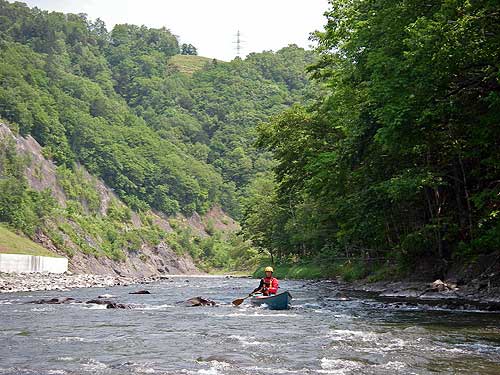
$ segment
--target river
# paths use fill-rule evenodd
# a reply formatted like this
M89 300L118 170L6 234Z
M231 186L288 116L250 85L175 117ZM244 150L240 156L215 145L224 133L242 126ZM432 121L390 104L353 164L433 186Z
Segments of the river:
M0 294L0 374L205 374L500 374L500 314L469 311L449 311L417 306L390 306L365 296L338 296L334 284L297 281L282 281L280 290L289 290L293 296L293 310L275 311L251 307L246 303L239 307L230 306L231 300L244 296L259 283L255 280L240 278L195 278L177 277L151 285L71 290L67 292L40 292ZM131 310L106 309L101 306L81 304L49 305L25 304L35 299L69 296L85 301L104 293L114 294L118 302L141 305ZM215 307L187 307L175 303L194 296L204 296L222 304ZM129 292L146 288L150 291L151 295L130 295Z

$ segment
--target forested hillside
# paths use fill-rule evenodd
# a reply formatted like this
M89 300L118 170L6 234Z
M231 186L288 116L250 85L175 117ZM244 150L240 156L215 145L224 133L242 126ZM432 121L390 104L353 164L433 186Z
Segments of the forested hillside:
M255 145L257 125L308 95L309 84L305 68L314 61L313 53L292 45L279 51L251 54L245 60L237 59L227 63L207 58L203 66L187 71L180 64L178 39L167 29L152 29L144 26L117 25L109 32L102 21L88 19L85 15L65 14L32 9L21 3L12 3L0 0L0 117L22 136L32 135L42 146L44 155L56 163L59 173L78 184L78 165L104 181L131 210L144 214L152 210L162 215L205 213L215 206L220 206L235 218L240 217L240 202L246 194L246 186L255 176L269 171L271 163L270 153L259 151ZM2 179L0 220L31 235L44 226L51 204L49 193L31 191L18 166L15 171L9 167L16 160L11 147L3 145L1 169ZM82 194L92 208L92 192L76 186L73 194ZM121 258L118 242L109 252L109 256ZM219 267L227 260L227 253L224 259L216 262Z
M109 33L101 20L91 21L84 15L65 14L31 9L22 4L2 1L0 5L1 25L1 67L0 116L18 127L20 134L31 134L43 145L46 153L60 165L72 166L74 162L81 162L92 173L102 178L135 210L151 207L166 213L205 211L215 202L230 210L236 210L237 190L248 181L251 176L267 167L269 158L256 152L253 144L255 124L280 111L302 96L307 86L305 66L312 62L312 54L291 45L276 53L253 54L244 61L237 59L230 63L214 61L192 76L179 72L175 64L169 64L169 59L180 52L177 39L166 29L153 29L131 25L117 25Z
M244 223L247 232L260 245L272 250L278 258L320 258L323 265L341 258L354 278L366 274L363 267L370 259L384 266L387 276L394 276L396 271L411 271L416 268L442 278L452 263L467 263L500 249L500 6L496 1L409 1L387 2L375 1L331 1L325 29L315 34L320 60L309 69L314 78L325 90L323 95L311 105L294 106L259 128L260 144L272 152L276 160L276 182L256 183Z
M252 53L245 58L226 62L179 53L196 53L196 46L179 47L178 39L166 28L158 29L132 25L118 25L107 31L105 23L79 15L50 12L0 0L0 117L20 136L32 136L42 145L44 155L55 162L62 181L74 181L68 187L76 202L63 209L71 221L84 214L89 228L96 223L95 238L105 238L102 253L118 259L132 246L112 238L127 231L120 221L135 213L142 219L142 243L169 238L171 246L183 249L208 268L235 266L243 257L255 259L256 250L270 253L274 262L291 263L305 261L319 265L319 276L336 274L342 267L351 277L362 277L375 269L379 277L408 274L417 268L440 277L455 264L468 264L484 254L494 254L500 247L500 38L499 5L490 1L404 1L396 3L376 1L331 1L323 30L316 33L317 51L311 52L292 45L275 52ZM19 166L23 163L8 144L1 151L0 221L31 235L46 228L51 206L49 192L31 190ZM152 217L203 215L219 207L243 224L243 235L223 235L205 222L204 233L212 232L211 238L198 237L181 225L170 237L153 223ZM92 212L92 191L79 187L81 168L105 182L126 205L125 218L115 217L109 227L102 223L98 212Z

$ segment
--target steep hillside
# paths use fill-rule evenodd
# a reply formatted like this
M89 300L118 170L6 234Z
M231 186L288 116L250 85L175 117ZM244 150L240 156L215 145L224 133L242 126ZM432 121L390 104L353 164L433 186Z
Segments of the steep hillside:
M202 269L250 267L255 262L259 252L240 236L223 228L239 228L230 216L238 221L242 216L242 203L248 195L248 185L257 176L268 175L273 164L269 152L261 152L256 145L256 127L297 101L304 101L313 94L304 68L316 59L313 53L292 45L275 52L253 53L246 58L225 62L194 56L181 56L177 38L166 28L157 29L133 25L116 25L109 31L101 20L89 20L85 15L65 14L30 8L23 3L0 0L0 116L17 135L17 155L6 145L3 150L0 183L5 189L0 192L0 221L49 247L72 256L72 267L84 270L86 262L96 270L102 265L106 270L122 266L130 272L152 272L163 267L157 259L153 249L163 249L181 254L190 254ZM26 163L22 155L30 155L32 162Z
M181 57L178 41L166 28L151 29L144 26L117 25L109 32L101 20L91 21L84 16L31 9L23 4L0 0L0 14L2 21L0 32L0 116L16 126L21 134L33 136L55 163L72 169L75 163L81 164L93 175L100 177L132 209L139 211L151 208L169 215L181 212L188 215L194 212L204 213L214 205L219 205L234 216L239 216L239 199L251 177L268 169L270 164L269 154L259 152L254 145L256 126L302 97L309 87L304 67L314 60L312 53L292 45L279 51L251 55L245 60L237 59L228 63L210 59L200 68L202 58L195 56ZM182 73L197 70L191 75Z
M137 213L131 210L100 180L92 176L80 165L73 171L57 165L44 157L42 147L30 136L24 137L13 134L6 124L0 122L0 165L2 172L2 212L4 219L10 215L14 224L21 219L24 232L31 233L32 239L42 245L26 246L32 242L0 226L0 251L31 254L36 251L38 255L57 254L69 257L70 270L74 272L136 276L147 276L165 273L200 273L194 263L188 247L179 244L179 236L189 244L198 239L210 237L209 231L217 227L217 233L229 233L238 229L238 225L218 207L214 207L203 216L195 214L188 218L180 214L170 219L163 215L152 211ZM16 190L7 190L9 186L17 186Z

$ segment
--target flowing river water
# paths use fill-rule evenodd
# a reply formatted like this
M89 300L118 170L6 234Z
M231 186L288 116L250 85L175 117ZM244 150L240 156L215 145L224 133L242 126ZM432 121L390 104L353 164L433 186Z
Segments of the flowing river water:
M294 297L292 310L276 311L252 307L245 303L239 307L230 306L231 300L244 296L258 284L257 280L238 278L175 278L146 286L152 295L128 295L144 286L115 287L104 289L78 289L67 292L41 292L0 294L0 374L294 374L500 374L500 314L469 311L449 311L416 306L389 306L367 296L338 297L335 284L294 281L281 281L280 290L289 290ZM30 300L60 296L70 296L83 301L95 298L102 293L112 293L118 302L140 305L133 309L106 309L102 306L82 304L46 305L26 304ZM189 307L175 303L194 296L201 296L220 302L217 307Z

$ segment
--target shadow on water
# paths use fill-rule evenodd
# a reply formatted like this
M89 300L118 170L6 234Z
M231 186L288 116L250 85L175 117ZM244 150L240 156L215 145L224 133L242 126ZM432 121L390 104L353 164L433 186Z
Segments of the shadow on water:
M81 289L63 293L51 292L21 293L0 295L0 374L270 374L458 374L500 374L500 314L448 310L429 305L422 306L377 299L364 295L344 295L336 292L335 287L297 281L283 281L281 287L294 295L293 310L275 311L252 307L245 303L238 308L231 305L233 299L247 295L256 285L256 280L212 278L176 279L149 285L150 295L128 295L138 287L116 287L105 289ZM117 302L135 305L135 309L109 309L81 304L47 305L25 304L30 300L67 296L84 301L104 293L116 295ZM187 307L176 303L194 296L199 296L219 302L217 307Z

